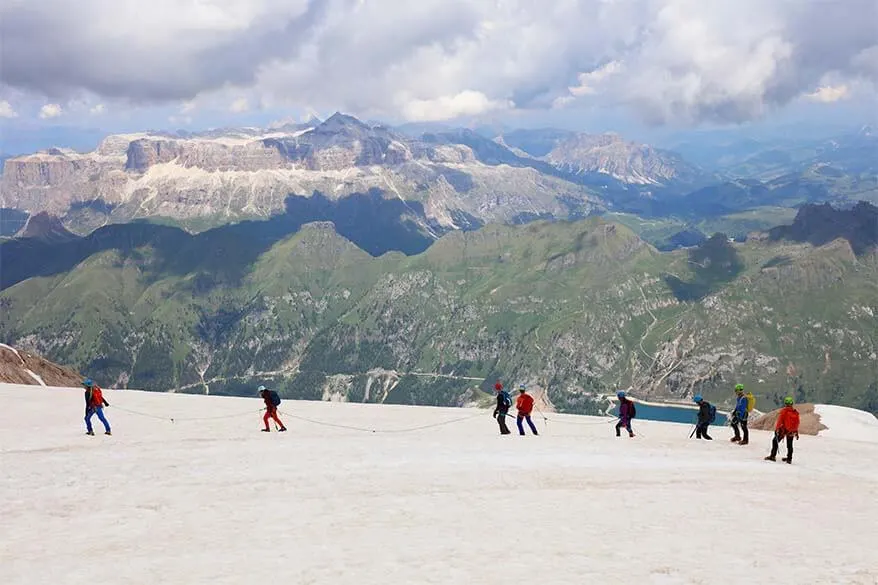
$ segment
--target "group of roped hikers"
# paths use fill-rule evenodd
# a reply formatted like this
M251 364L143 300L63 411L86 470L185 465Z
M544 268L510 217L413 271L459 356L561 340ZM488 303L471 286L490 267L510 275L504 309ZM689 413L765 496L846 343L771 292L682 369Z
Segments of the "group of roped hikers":
M799 412L795 409L793 397L787 396L777 419L772 444L771 454L764 459L775 462L780 442L786 440L787 456L781 460L791 465L793 453L793 439L799 439ZM752 393L745 393L744 384L736 384L735 389L736 399L735 406L731 414L730 422L734 435L729 441L744 446L749 444L749 434L748 423L749 415L755 406L755 398ZM714 440L708 433L709 426L716 420L716 407L708 402L700 395L695 395L694 402L699 406L697 419L693 433L697 439ZM618 421L615 427L616 437L621 436L621 429L625 429L632 439L635 435L631 424L636 415L636 404L629 399L624 391L620 391L616 393L619 401ZM534 406L534 399L527 394L525 386L521 385L519 389L520 394L516 404L517 412L517 424L520 436L525 434L522 423L525 419L536 436L537 432L530 416ZM497 403L493 415L497 420L502 435L511 434L505 420L512 405L510 395L504 391L501 382L496 382L495 387Z
M793 453L793 439L799 439L799 413L794 407L793 397L787 396L784 400L785 406L780 412L776 422L771 452L765 459L775 462L780 442L786 440L787 456L781 460L791 465ZM751 392L746 394L742 383L735 386L736 402L730 421L734 434L730 441L744 446L749 444L748 418L755 405L755 399ZM103 396L101 388L90 379L85 379L82 384L85 389L85 422L88 435L94 435L91 419L95 414L104 426L106 435L111 435L111 428L102 410L110 405ZM521 383L515 405L517 427L520 435L525 435L524 421L535 436L539 434L531 417L535 404L533 397L527 393L526 386ZM264 425L263 432L270 432L269 420L273 420L278 432L286 432L286 427L277 415L281 399L276 391L259 386L257 391L265 404ZM697 394L693 400L699 407L694 433L697 439L713 440L708 433L709 426L716 420L716 408ZM625 429L631 438L635 436L631 424L636 415L636 405L622 390L616 393L619 401L619 413L615 431L617 437L621 436L621 428ZM509 393L505 391L502 382L495 383L496 403L493 416L497 421L501 435L512 434L505 421L513 404Z

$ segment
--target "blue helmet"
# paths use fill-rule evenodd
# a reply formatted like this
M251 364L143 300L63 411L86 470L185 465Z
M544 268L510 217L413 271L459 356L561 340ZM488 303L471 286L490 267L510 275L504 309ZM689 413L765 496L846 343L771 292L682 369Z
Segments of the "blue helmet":
M94 384L93 380L89 378L86 378L82 383L83 386L86 387L92 387Z
M694 402L699 403L703 401L703 399L701 395L695 395L694 398Z
M616 394L618 398L623 398L627 395L626 394L625 392L620 390Z

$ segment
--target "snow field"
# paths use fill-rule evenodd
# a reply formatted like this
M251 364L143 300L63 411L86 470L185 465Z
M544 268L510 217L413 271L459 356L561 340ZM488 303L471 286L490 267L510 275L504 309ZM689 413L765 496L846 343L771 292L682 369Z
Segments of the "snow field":
M817 404L814 412L820 416L821 423L829 427L818 434L824 437L828 437L851 440L873 442L878 443L878 420L869 413L860 410L839 406Z
M875 548L878 532L878 443L808 436L797 442L793 466L762 461L770 445L770 433L753 431L748 448L728 443L729 430L716 427L712 443L688 440L690 426L635 420L636 439L616 438L611 425L599 418L551 415L547 426L537 414L540 437L499 436L490 412L455 423L412 432L374 433L323 426L294 419L294 415L334 424L381 429L401 429L456 420L479 412L466 410L284 401L280 411L289 433L261 433L261 400L105 390L114 437L84 435L82 391L0 385L0 584L238 584L261 583L398 584L591 583L595 584L760 583L878 583ZM175 423L126 411L176 418Z

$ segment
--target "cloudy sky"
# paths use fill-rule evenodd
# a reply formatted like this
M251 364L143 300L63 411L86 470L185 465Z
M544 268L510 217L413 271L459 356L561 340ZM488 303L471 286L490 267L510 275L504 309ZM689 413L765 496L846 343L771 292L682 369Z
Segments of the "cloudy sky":
M769 120L797 110L815 116L864 116L875 110L878 87L878 0L149 0L0 0L0 120L6 129L67 126L97 128L196 128L267 123L342 110L364 118L394 121L488 120L531 125L545 123L590 127L618 124L686 128Z

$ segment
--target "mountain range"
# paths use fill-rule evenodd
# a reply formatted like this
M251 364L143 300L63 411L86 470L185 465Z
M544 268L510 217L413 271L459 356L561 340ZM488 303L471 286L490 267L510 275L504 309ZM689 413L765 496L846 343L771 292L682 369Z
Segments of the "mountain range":
M724 401L731 384L742 381L770 402L789 392L803 399L860 406L878 377L878 222L878 209L864 202L850 211L806 205L791 226L752 235L745 243L733 243L721 233L688 250L661 253L623 225L595 217L574 221L538 221L523 225L486 225L477 230L449 232L418 253L366 253L370 241L382 242L391 226L356 222L343 229L331 222L302 223L293 215L243 222L192 234L175 227L143 223L107 225L82 238L19 238L1 243L0 338L81 370L104 384L155 390L236 394L251 392L253 384L269 383L291 398L448 405L470 403L496 378L519 381L547 390L547 399L560 411L587 412L596 410L595 394L632 385L642 397L685 399L696 392Z
M432 127L396 129L337 113L327 120L270 128L221 129L197 133L142 133L106 137L93 153L56 149L6 160L0 196L0 339L86 372L107 385L174 391L238 394L264 379L290 397L449 405L470 403L494 377L526 381L549 392L547 397L558 410L589 412L596 394L626 385L656 399L685 398L695 392L725 400L731 380L744 380L772 401L778 391L814 400L859 406L878 378L876 348L876 207L878 191L874 162L878 144L870 129L809 144L750 143L729 149L724 164L695 165L679 154L621 138L556 130L461 129Z
M107 136L92 153L59 148L6 159L0 189L0 238L20 234L30 216L45 212L58 217L65 228L82 236L105 224L146 221L180 227L193 233L235 222L292 216L301 224L318 220L351 225L365 209L380 225L405 224L407 237L403 243L370 247L370 254L391 248L417 254L448 231L475 229L489 223L519 224L542 219L573 219L609 212L662 250L705 240L714 230L734 234L736 238L792 220L800 204L829 202L846 207L861 199L878 203L878 175L873 164L878 157L878 140L870 129L807 144L754 141L721 145L727 156L721 164L707 156L711 149L680 145L688 155L707 164L706 171L677 153L629 141L615 134L594 135L555 129L460 129L427 126L396 129L338 113L327 119L266 129L252 128L220 129L205 132L145 133ZM648 218L647 223L623 214Z

